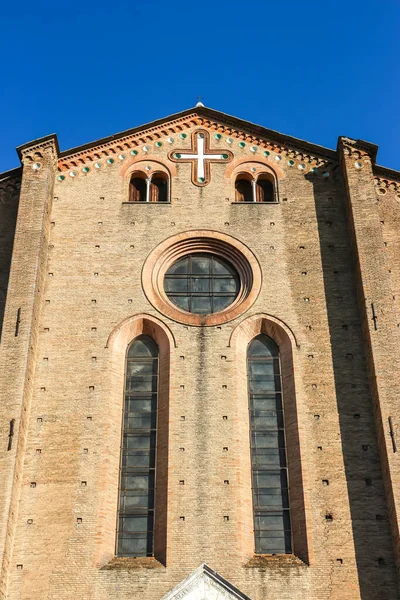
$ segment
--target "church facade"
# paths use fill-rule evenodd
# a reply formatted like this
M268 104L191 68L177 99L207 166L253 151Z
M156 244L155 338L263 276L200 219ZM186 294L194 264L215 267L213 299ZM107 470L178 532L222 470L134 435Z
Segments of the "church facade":
M400 220L400 173L376 164L377 147L369 142L340 137L335 151L260 127L197 104L194 108L87 145L60 152L55 134L18 147L22 167L0 174L0 432L0 598L10 600L180 600L399 600L399 528L400 492L399 434Z

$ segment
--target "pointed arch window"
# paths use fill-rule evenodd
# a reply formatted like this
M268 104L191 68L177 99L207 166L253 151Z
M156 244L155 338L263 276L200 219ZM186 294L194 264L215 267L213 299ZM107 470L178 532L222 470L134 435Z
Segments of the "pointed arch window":
M119 495L119 507L117 531L117 556L144 557L154 555L154 522L157 419L159 364L159 348L150 336L141 335L132 342L127 352L124 407L123 412L123 427Z
M247 359L250 423L253 506L255 542L255 550L257 554L286 554L292 552L292 541L289 502L288 475L281 384L281 373L279 348L271 338L263 334L253 339L248 346Z

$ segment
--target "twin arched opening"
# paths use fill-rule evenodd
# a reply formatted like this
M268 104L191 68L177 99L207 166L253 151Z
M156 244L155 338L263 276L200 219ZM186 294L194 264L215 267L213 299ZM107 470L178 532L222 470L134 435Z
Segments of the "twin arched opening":
M274 179L271 173L260 173L257 178L252 177L249 173L244 172L238 174L235 181L235 202L247 202L272 203L277 201L277 198Z
M140 171L136 171L131 175L129 185L129 202L154 202L165 203L169 201L169 193L168 178L167 174L161 171L149 174Z
M136 171L131 174L129 182L129 202L146 203L150 202L163 203L169 202L169 195L170 195L168 175L162 171L158 171L147 174L142 171ZM272 173L267 172L263 172L254 177L245 171L237 175L235 181L235 202L254 203L273 203L277 202L277 191L275 178Z

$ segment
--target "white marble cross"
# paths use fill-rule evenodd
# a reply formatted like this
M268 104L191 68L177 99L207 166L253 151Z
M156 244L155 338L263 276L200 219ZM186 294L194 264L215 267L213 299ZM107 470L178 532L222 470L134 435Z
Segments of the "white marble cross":
M210 165L211 162L220 162L227 163L231 161L233 157L232 153L227 150L210 150L210 142L209 133L204 130L197 130L192 135L192 151L180 150L169 152L169 158L175 162L192 162L192 181L195 185L202 186L207 185L211 180Z

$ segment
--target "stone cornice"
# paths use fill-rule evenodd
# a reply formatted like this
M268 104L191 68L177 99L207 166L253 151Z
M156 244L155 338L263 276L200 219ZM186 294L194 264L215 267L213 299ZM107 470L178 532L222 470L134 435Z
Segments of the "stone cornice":
M28 165L37 170L41 169L44 164L50 165L53 170L56 170L59 152L57 136L53 134L31 142L17 148L17 149L21 162L24 166Z
M371 160L374 165L378 149L378 146L369 142L362 140L357 140L342 136L338 138L338 153L341 149L344 155L350 156L357 159L363 158L368 156Z
M391 192L400 193L400 182L384 178L378 177L374 177L375 184L377 188L378 195L383 195L387 192Z
M36 154L39 158L44 152L52 152L55 158L59 156L59 151L58 140L56 134L52 134L29 142L17 147L17 152L22 162L26 157L32 156L33 161Z

